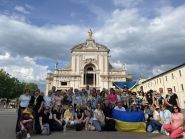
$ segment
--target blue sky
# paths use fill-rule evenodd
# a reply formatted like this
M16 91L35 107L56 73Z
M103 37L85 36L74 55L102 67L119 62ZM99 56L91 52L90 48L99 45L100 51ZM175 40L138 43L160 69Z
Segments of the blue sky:
M90 28L93 30L95 40L99 43L103 44L110 48L111 62L113 66L118 67L125 63L128 71L134 75L134 79L138 79L140 76L149 77L153 76L177 65L184 63L185 58L184 54L185 48L185 18L185 0L0 0L0 67L21 80L32 81L36 82L44 91L46 73L52 71L57 60L60 68L70 63L71 57L70 49L76 44L84 42L87 37L87 33Z

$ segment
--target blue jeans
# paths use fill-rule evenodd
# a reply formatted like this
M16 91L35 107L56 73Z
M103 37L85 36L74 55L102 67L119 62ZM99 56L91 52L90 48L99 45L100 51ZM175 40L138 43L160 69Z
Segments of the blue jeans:
M150 126L151 124L153 131L157 130L160 131L162 126L162 124L155 120L151 120L149 123Z
M97 120L93 120L93 124L97 132L98 131L102 131L101 125L99 121Z

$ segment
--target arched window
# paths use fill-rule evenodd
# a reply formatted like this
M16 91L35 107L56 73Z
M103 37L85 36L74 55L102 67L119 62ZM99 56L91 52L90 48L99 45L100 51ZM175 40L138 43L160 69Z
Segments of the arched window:
M92 67L88 67L87 70L88 71L93 71L93 68Z

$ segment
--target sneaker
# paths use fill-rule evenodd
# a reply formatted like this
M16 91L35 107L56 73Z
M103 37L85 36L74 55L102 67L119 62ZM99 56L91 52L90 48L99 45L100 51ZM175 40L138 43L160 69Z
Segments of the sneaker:
M155 133L153 134L158 133L160 132L156 130L151 133Z
M30 139L31 137L29 133L27 133L27 139Z
M16 138L18 139L22 139L22 133L21 132L17 132L16 134Z
M63 129L64 133L65 132L67 131L66 124Z
M170 135L170 133L166 131L164 131L164 134L168 136Z
M185 139L185 131L183 134L183 139Z

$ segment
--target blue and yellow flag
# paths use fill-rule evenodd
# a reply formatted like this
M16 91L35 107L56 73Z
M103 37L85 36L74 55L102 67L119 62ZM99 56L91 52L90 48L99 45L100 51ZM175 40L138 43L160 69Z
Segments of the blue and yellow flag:
M116 125L115 126L118 131L129 132L146 132L146 126L144 114L143 112L125 112L117 110L114 109L113 112L113 117L116 121Z

